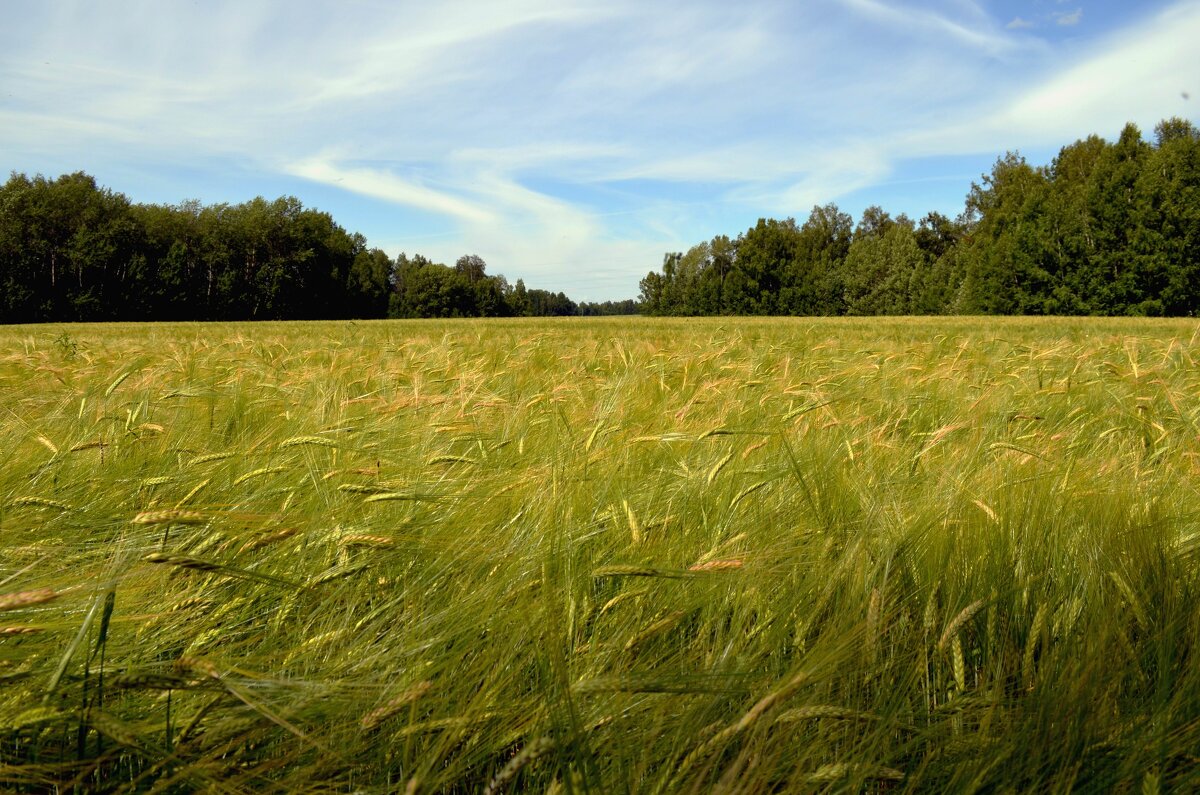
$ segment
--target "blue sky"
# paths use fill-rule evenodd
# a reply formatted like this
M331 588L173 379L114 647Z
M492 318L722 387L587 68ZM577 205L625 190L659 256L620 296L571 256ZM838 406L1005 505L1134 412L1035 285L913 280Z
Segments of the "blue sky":
M813 0L805 2L702 0L509 0L488 2L348 0L336 3L123 1L23 3L0 0L0 170L52 176L81 169L136 201L174 203L191 197L210 204L292 194L394 255L402 250L449 263L465 252L482 255L492 272L590 301L634 297L640 277L661 264L662 255L723 233L735 236L763 216L806 218L813 205L832 201L856 217L871 203L918 218L930 209L956 215L969 188L1004 150L1018 149L1035 163L1048 162L1062 145L1093 132L1114 139L1126 121L1137 122L1149 138L1157 120L1174 115L1200 120L1200 0L1129 2L1078 0Z

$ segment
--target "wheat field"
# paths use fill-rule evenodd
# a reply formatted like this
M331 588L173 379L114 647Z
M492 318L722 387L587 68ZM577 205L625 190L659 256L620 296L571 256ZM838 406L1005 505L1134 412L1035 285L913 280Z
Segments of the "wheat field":
M1200 788L1200 386L1197 321L938 319L554 320L0 327L0 790L23 792L336 792L375 793L1182 792Z

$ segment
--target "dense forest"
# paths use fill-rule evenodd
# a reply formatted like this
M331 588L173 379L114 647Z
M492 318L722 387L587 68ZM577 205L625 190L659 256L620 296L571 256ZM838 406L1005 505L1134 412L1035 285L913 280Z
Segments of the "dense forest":
M237 205L186 202L172 206L133 204L125 196L97 186L91 175L76 173L52 179L13 174L0 190L0 323L123 320L222 320L414 317L465 317L627 314L638 311L634 301L577 304L561 292L527 288L521 279L511 286L502 275L488 275L483 258L466 254L452 266L433 263L421 255L391 257L335 223L329 214L304 207L296 198L257 199Z
M1033 167L1017 154L1005 154L968 194L963 212L954 220L933 211L917 222L903 215L893 217L877 206L868 208L857 223L833 204L815 207L806 221L764 219L735 239L720 235L683 253L666 254L661 272L650 272L640 284L643 312L664 315L838 315L961 314L1200 315L1200 133L1191 122L1173 117L1157 125L1153 143L1144 141L1138 127L1128 124L1114 144L1093 135L1063 148L1049 166Z
M640 301L586 303L487 273L483 258L465 254L452 267L402 253L394 259L293 197L229 204L138 205L80 172L51 179L14 174L0 189L0 322L473 317L622 314L701 315L1052 314L1095 315L1200 315L1200 131L1188 120L1173 118L1157 124L1152 144L1130 123L1113 144L1094 135L1064 147L1050 165L1035 167L1009 152L969 191L963 212L953 219L932 211L917 222L872 205L857 222L833 204L815 207L806 221L764 219L734 239L720 235L685 252L666 254L661 270L642 279Z

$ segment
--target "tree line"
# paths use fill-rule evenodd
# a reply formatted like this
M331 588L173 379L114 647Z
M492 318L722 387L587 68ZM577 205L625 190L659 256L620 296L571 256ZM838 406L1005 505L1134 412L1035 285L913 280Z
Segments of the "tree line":
M487 275L485 261L476 255L464 255L452 267L432 262L421 255L390 257L379 248L370 248L361 234L347 232L326 213L303 206L295 197L259 198L240 204L203 205L195 200L175 205L135 204L122 194L99 187L91 176L81 172L50 179L13 173L0 190L0 323L141 320L217 320L418 317L471 317L626 314L638 311L635 302L576 303L561 292L527 288L521 279L511 286L502 275Z
M1190 121L1172 118L1157 124L1153 142L1144 141L1138 127L1128 123L1114 143L1094 135L1062 148L1051 164L1034 168L1019 153L1006 153L969 191L963 212L954 220L932 211L916 222L902 214L894 217L876 205L868 208L857 223L833 204L814 207L806 221L763 219L733 240L723 234L683 252L666 254L660 271L651 271L640 283L643 311L659 315L879 315L891 314L1200 315L1200 133Z

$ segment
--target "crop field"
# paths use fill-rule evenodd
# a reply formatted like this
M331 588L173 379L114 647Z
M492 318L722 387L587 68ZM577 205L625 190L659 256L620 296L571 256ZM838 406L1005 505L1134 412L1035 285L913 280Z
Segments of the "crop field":
M678 792L1184 792L1200 788L1200 332L1196 321L981 319L484 321L0 327L0 790L35 792L673 793Z

